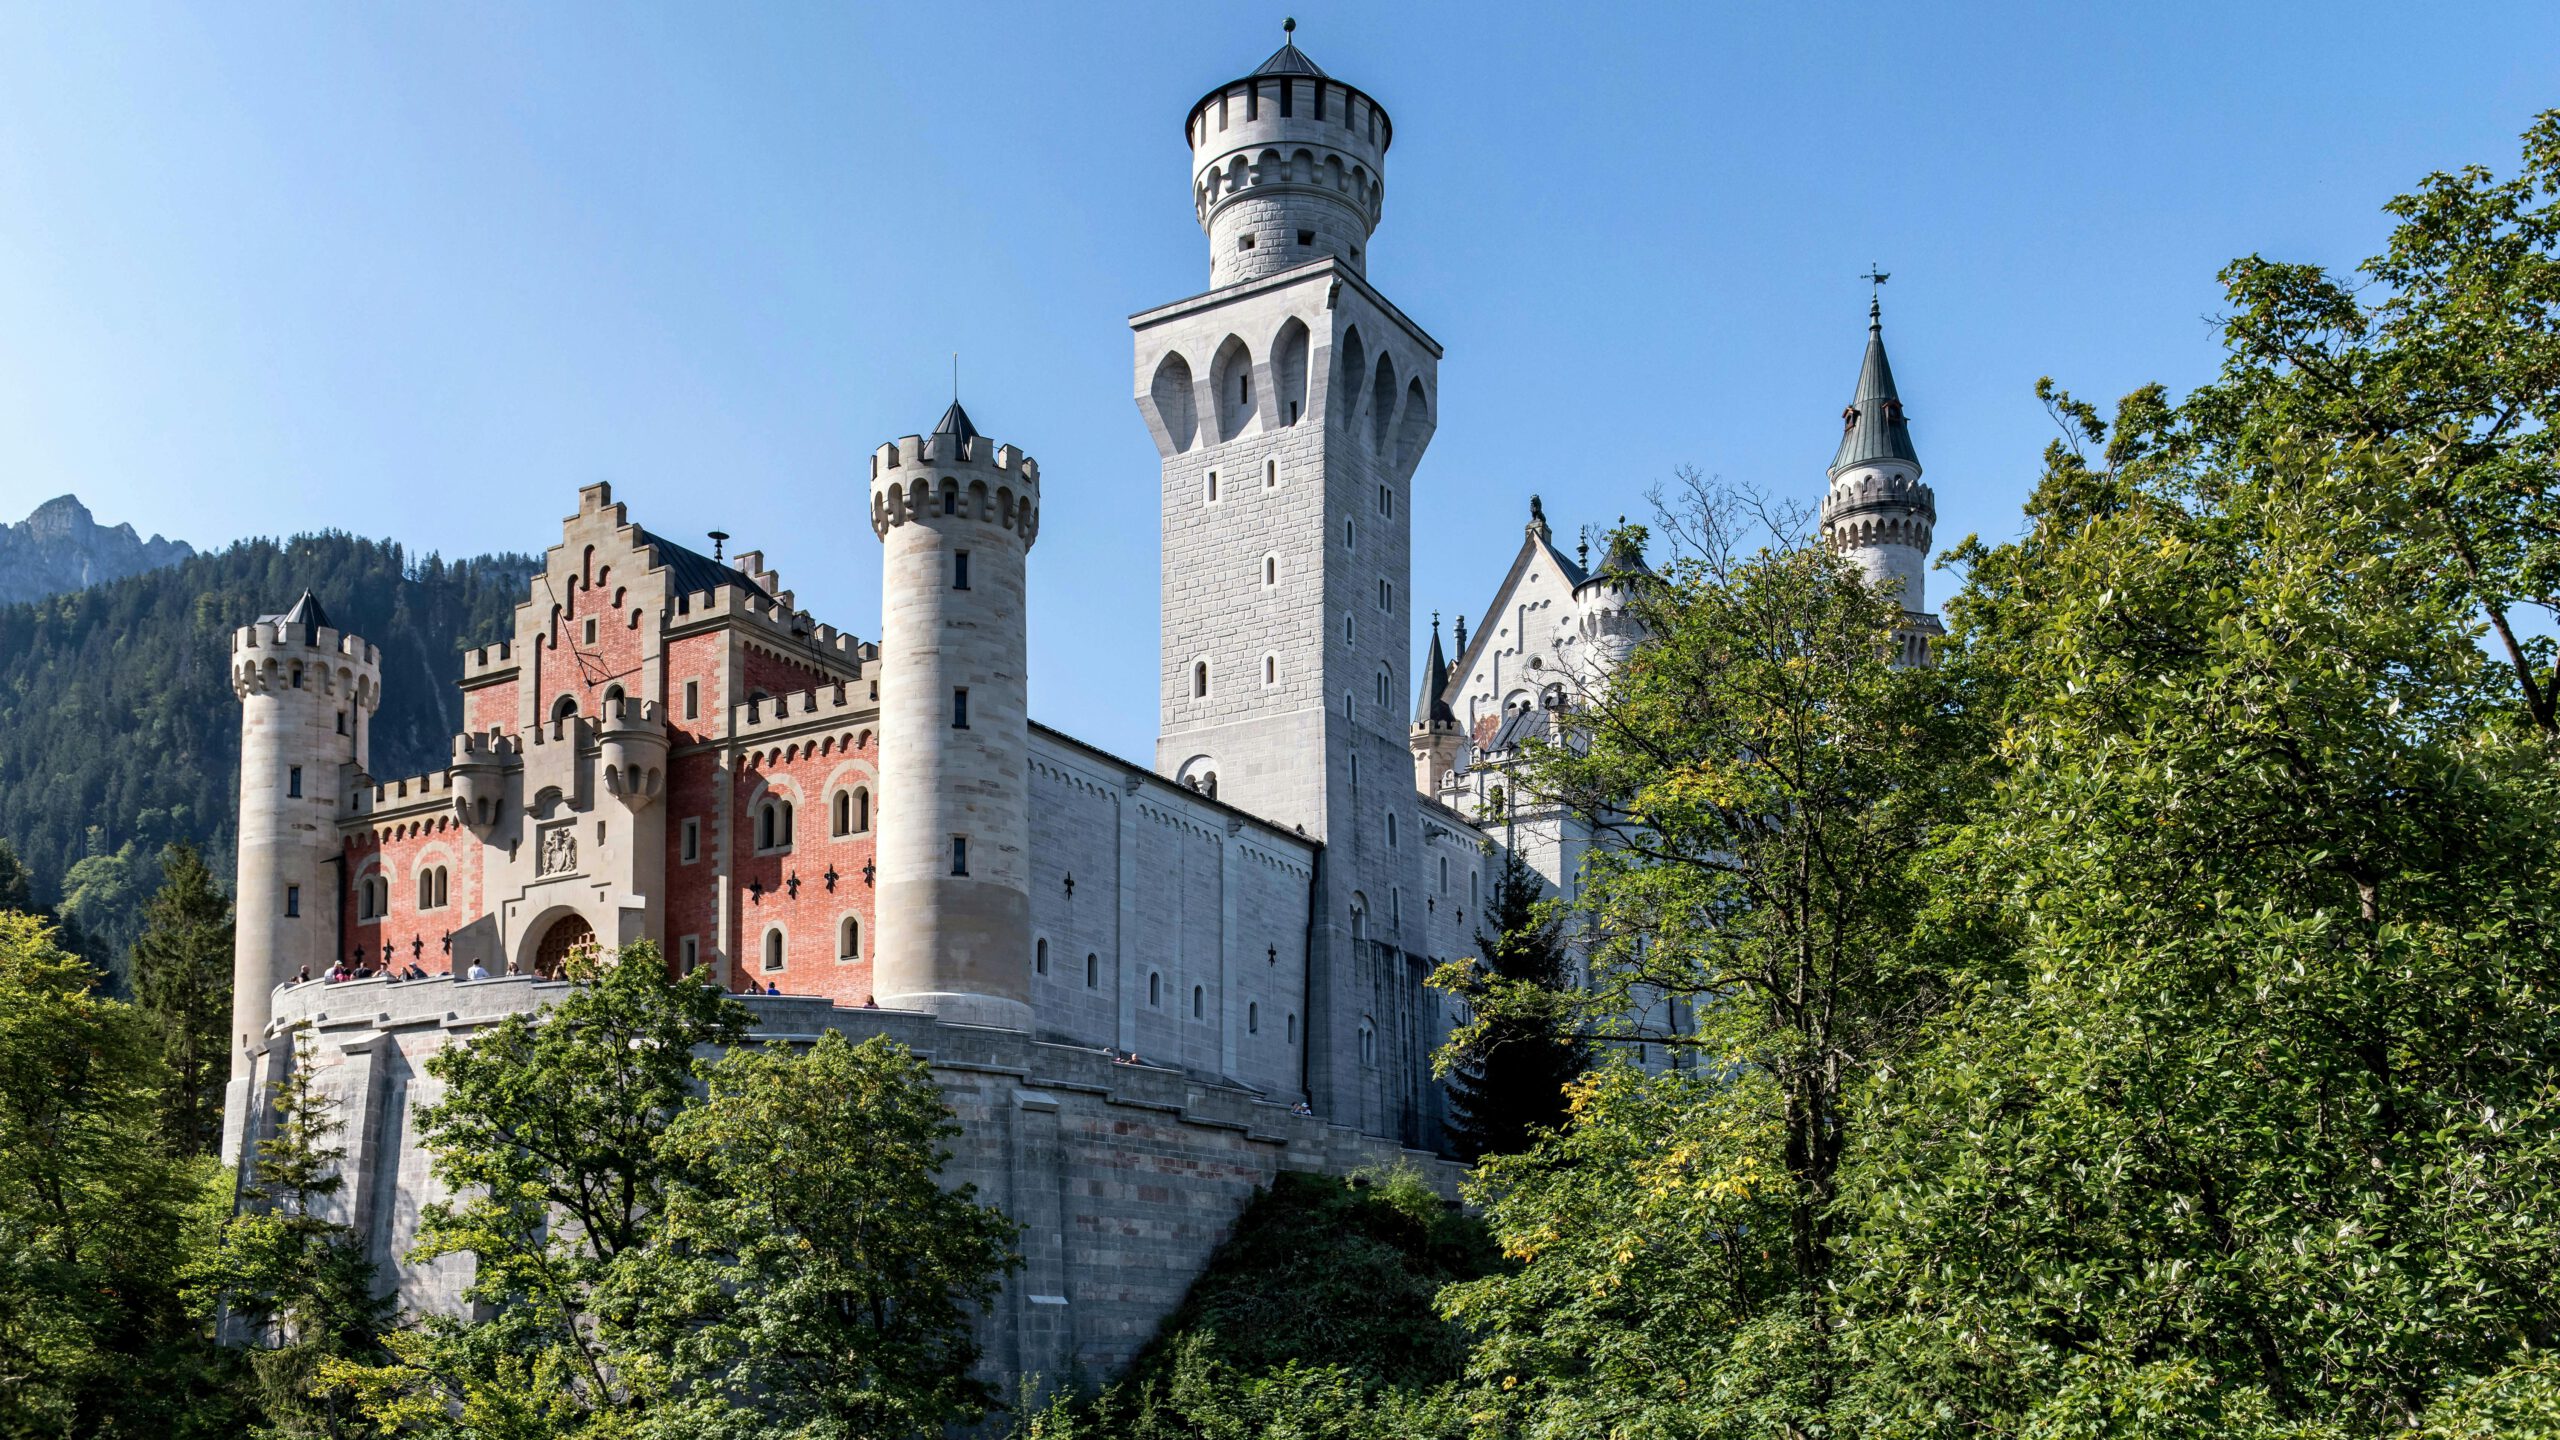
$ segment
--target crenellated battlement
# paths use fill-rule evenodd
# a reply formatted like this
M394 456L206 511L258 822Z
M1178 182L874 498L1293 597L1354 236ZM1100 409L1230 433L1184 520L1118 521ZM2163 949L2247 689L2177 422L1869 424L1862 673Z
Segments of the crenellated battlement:
M695 625L726 620L759 627L775 635L827 653L857 674L866 656L877 650L850 633L816 621L805 611L793 610L744 586L723 586L675 595L669 600L671 624Z
M732 710L731 738L742 742L842 720L867 720L875 716L879 706L870 685L859 683L841 683L752 699Z
M359 817L426 806L440 807L450 801L455 783L455 775L448 769L388 781L373 781L361 776L350 798L349 814Z
M1894 469L1861 471L1834 482L1823 498L1819 511L1826 525L1853 512L1874 507L1898 507L1919 511L1934 523L1935 516L1934 491L1930 485L1916 477Z
M872 462L872 528L884 540L893 528L912 523L939 525L951 522L989 525L1018 536L1026 550L1036 541L1039 521L1039 468L1036 460L1012 445L998 445L981 435L938 434L931 437L911 435L877 447Z
M378 648L356 636L325 626L313 627L270 617L234 631L231 640L231 671L235 698L299 688L334 697L352 697L352 702L371 712L379 703L380 654Z
M515 738L495 730L455 735L452 746L453 764L459 765L512 763L521 759L521 745Z
M491 645L470 648L464 653L463 680L466 685L477 679L491 678L512 671L516 668L511 641L502 640Z

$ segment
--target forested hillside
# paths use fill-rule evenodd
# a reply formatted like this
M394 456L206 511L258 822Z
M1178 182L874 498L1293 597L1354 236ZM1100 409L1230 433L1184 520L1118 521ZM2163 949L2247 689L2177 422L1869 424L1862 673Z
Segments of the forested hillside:
M61 908L91 959L116 968L138 927L141 905L158 883L158 852L174 840L194 843L218 877L232 874L238 715L227 677L228 634L260 614L281 610L309 587L338 622L381 647L385 697L373 731L372 758L377 774L408 775L435 765L459 722L460 649L497 638L535 563L530 557L501 554L448 563L434 554L415 561L397 544L326 532L285 541L255 540L90 589L0 608L0 835L34 871L38 901Z

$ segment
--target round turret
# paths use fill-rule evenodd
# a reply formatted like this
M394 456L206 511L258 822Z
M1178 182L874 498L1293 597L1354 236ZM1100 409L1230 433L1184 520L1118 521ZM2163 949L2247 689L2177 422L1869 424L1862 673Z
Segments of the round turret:
M668 747L667 731L655 703L626 698L609 699L601 727L600 766L604 787L634 811L647 807L664 790Z
M1389 117L1370 96L1327 75L1289 42L1252 74L1215 88L1194 105L1186 123L1198 220L1211 241L1213 289L1287 270L1326 256L1336 257L1357 273L1365 273L1364 255L1381 214L1384 157L1393 136Z
M341 846L337 821L342 799L367 763L372 716L380 700L380 658L375 646L333 627L315 597L306 592L290 610L261 618L231 636L230 671L242 714L236 881L232 1072L226 1103L224 1159L236 1162L259 1091L256 1063L272 1014L272 991L306 970L316 978L334 964Z
M1622 517L1599 566L1577 584L1572 592L1577 612L1577 628L1600 672L1585 679L1602 682L1624 662L1642 640L1645 625L1630 607L1639 589L1658 580L1642 557L1641 531L1627 528Z
M485 841L503 813L508 771L520 765L520 746L514 739L495 731L465 734L455 737L451 769L453 778L453 803L456 821Z
M1039 529L1039 471L1032 458L978 435L956 402L932 437L909 437L878 449L871 467L872 526L884 545L874 995L882 1006L927 1010L954 1022L1029 1029L1031 955L1028 843L1026 557Z
M1842 414L1842 438L1830 470L1831 483L1820 508L1821 533L1832 549L1859 566L1871 583L1894 587L1905 612L1926 613L1925 578L1935 521L1934 492L1921 479L1922 469L1881 337L1880 308L1871 304L1870 334L1855 395Z

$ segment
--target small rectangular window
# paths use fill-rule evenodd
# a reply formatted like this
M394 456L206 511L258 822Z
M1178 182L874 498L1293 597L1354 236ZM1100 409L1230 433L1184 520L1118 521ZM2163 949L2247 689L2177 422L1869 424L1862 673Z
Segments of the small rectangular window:
M298 798L303 795L303 775L302 766L289 767L287 793L289 797Z
M1315 242L1315 232L1311 230L1299 230L1297 234L1297 244L1302 248L1311 248Z
M1255 83L1247 86L1245 93L1245 120L1250 121L1258 119L1259 97L1259 84Z
M598 642L598 624L596 619L589 617L583 623L583 641L586 645L593 646Z
M286 886L284 915L288 918L298 918L300 914L300 886L290 884Z
M1281 106L1280 113L1283 118L1292 117L1295 86L1295 81L1284 79L1279 82L1279 91Z
M339 735L348 735L348 719L347 712L339 709L336 713L336 730Z
M687 818L682 823L680 834L680 863L693 863L699 859L700 820L696 818Z
M1393 591L1392 582L1381 578L1379 582L1379 594L1378 598L1379 608L1383 610L1393 610Z
M956 876L968 876L968 842L966 836L954 835L951 839L951 875Z
M1383 517L1392 518L1394 511L1394 501L1393 492L1390 486L1382 484L1378 487L1378 511Z
M957 511L957 494L956 489L945 489L942 494L942 513L947 516L956 515Z
M1248 233L1239 236L1239 250L1250 250L1254 248L1255 238L1252 234Z
M968 691L966 687L956 687L953 692L952 727L962 729L969 728Z
M699 967L699 936L687 935L680 939L680 959L685 970L690 971Z
M699 718L699 708L700 690L698 681L689 680L684 683L684 717L689 720Z
M1217 471L1211 470L1206 472L1204 493L1206 502L1215 503L1219 497L1219 479Z
M958 590L970 589L969 566L970 554L966 551L955 551L953 558L953 589Z

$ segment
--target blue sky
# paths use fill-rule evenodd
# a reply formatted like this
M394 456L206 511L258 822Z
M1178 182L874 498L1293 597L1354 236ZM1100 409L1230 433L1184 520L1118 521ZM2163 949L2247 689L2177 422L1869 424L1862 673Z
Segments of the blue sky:
M2215 364L2216 268L2243 252L2349 264L2377 247L2381 203L2433 168L2511 164L2530 114L2560 102L2560 6L1346 5L1275 5L0 5L0 518L73 490L101 514L202 544L330 526L457 554L547 544L581 484L607 478L645 524L682 538L717 527L766 550L820 618L876 634L878 554L862 518L866 452L938 415L956 349L973 417L1041 458L1048 506L1033 566L1034 713L1127 755L1150 755L1155 721L1155 456L1133 407L1127 314L1203 289L1208 255L1191 213L1181 123L1190 102L1274 49L1285 10L1317 63L1380 98L1398 122L1371 278L1445 345L1438 435L1416 479L1416 648L1431 610L1474 613L1507 563L1534 490L1562 531L1642 512L1644 491L1682 466L1814 499L1859 360L1869 261L1888 268L1887 332L1948 542L2009 533L2051 427L2030 393L2039 374L2103 400L2152 379L2192 385Z

